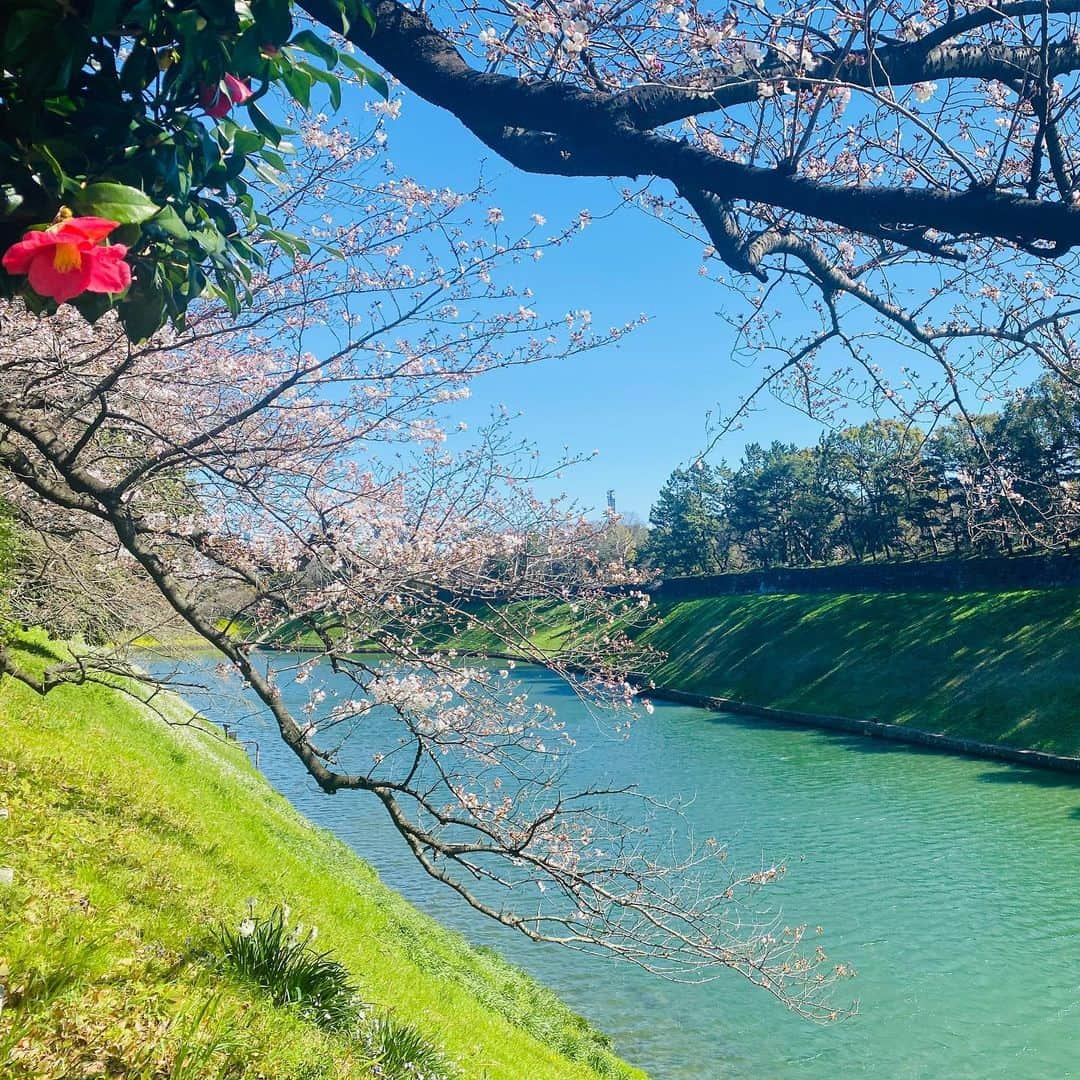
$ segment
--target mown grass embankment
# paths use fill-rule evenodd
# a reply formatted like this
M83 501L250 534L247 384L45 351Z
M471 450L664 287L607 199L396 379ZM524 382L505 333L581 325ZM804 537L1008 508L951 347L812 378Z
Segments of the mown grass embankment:
M0 1075L40 1080L103 1075L162 1080L257 1077L267 1080L320 1080L381 1075L357 1039L324 1031L216 965L218 927L238 925L252 896L265 914L279 904L291 905L290 917L319 927L318 945L346 965L372 1015L412 1024L456 1066L456 1075L507 1080L644 1076L615 1058L605 1039L546 989L488 951L476 950L411 907L340 841L307 822L254 771L242 749L198 728L167 726L130 698L103 686L60 688L43 699L7 678L0 683L0 808L0 867L14 869L13 883L0 883L0 981L7 989L0 1021ZM44 666L53 647L35 638L21 643L22 659Z
M740 595L657 603L654 612L661 620L637 638L666 654L654 677L658 686L788 710L880 720L958 737L1075 756L1080 754L1080 590L1073 588L1005 592ZM571 614L564 605L529 611L534 627L532 638L538 647L555 650L570 627ZM455 647L480 652L495 646L495 638L480 627L453 638Z

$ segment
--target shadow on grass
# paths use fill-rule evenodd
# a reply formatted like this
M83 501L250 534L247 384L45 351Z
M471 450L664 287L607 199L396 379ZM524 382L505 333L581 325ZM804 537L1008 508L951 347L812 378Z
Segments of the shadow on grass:
M28 636L22 636L18 642L18 651L28 653L53 661L58 661L60 658L55 651L46 644L39 642Z
M681 689L798 710L926 724L946 734L1009 745L1040 746L1066 755L1080 751L1078 639L1080 595L1074 588L1010 593L731 596L687 601L663 611L664 621L644 637L668 653L658 680Z

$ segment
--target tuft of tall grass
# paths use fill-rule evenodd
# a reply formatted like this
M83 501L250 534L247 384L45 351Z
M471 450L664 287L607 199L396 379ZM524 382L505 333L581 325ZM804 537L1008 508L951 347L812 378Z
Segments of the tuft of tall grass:
M395 1020L389 1016L373 1017L365 1026L361 1037L372 1060L376 1075L385 1080L453 1080L461 1074L439 1050L426 1040L415 1027Z
M363 1012L363 1004L346 968L326 952L318 952L310 946L316 935L314 928L305 932L301 924L290 930L287 925L288 910L276 906L268 917L258 917L249 905L249 913L236 929L222 926L218 934L224 967L241 979L255 985L268 994L275 1005L291 1005L306 1019L325 1030L341 1032L356 1026Z

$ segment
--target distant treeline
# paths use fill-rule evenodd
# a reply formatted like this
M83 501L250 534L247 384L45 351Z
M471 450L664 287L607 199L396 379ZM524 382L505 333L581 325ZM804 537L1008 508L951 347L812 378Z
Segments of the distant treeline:
M1080 402L1075 389L1047 378L1015 397L1000 413L943 422L929 432L895 420L879 419L823 435L816 445L804 448L777 441L767 447L750 443L736 468L703 463L671 473L649 515L652 528L639 548L639 559L671 577L777 567L803 567L840 562L970 555L1009 555L1036 550L1068 550L1080 533Z

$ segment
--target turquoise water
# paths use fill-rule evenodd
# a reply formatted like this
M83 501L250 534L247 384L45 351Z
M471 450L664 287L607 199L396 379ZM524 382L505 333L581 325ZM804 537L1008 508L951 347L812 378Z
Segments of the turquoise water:
M635 781L658 795L695 796L686 814L698 832L726 838L747 863L786 857L791 868L777 892L788 922L825 926L824 944L831 958L853 964L859 977L840 985L840 1004L858 996L858 1014L838 1024L819 1028L786 1012L781 1005L731 972L704 986L673 985L636 970L528 942L480 917L418 868L373 801L357 794L320 795L265 721L219 694L210 715L239 724L242 737L259 739L262 768L274 785L310 818L335 832L378 868L384 879L433 916L524 966L614 1038L621 1054L659 1079L859 1077L1044 1080L1080 1075L1080 783L1053 774L919 751L854 737L750 721L657 701L655 713L638 721L629 741L604 740L569 689L544 671L525 671L521 679L590 744L572 762L576 779Z

